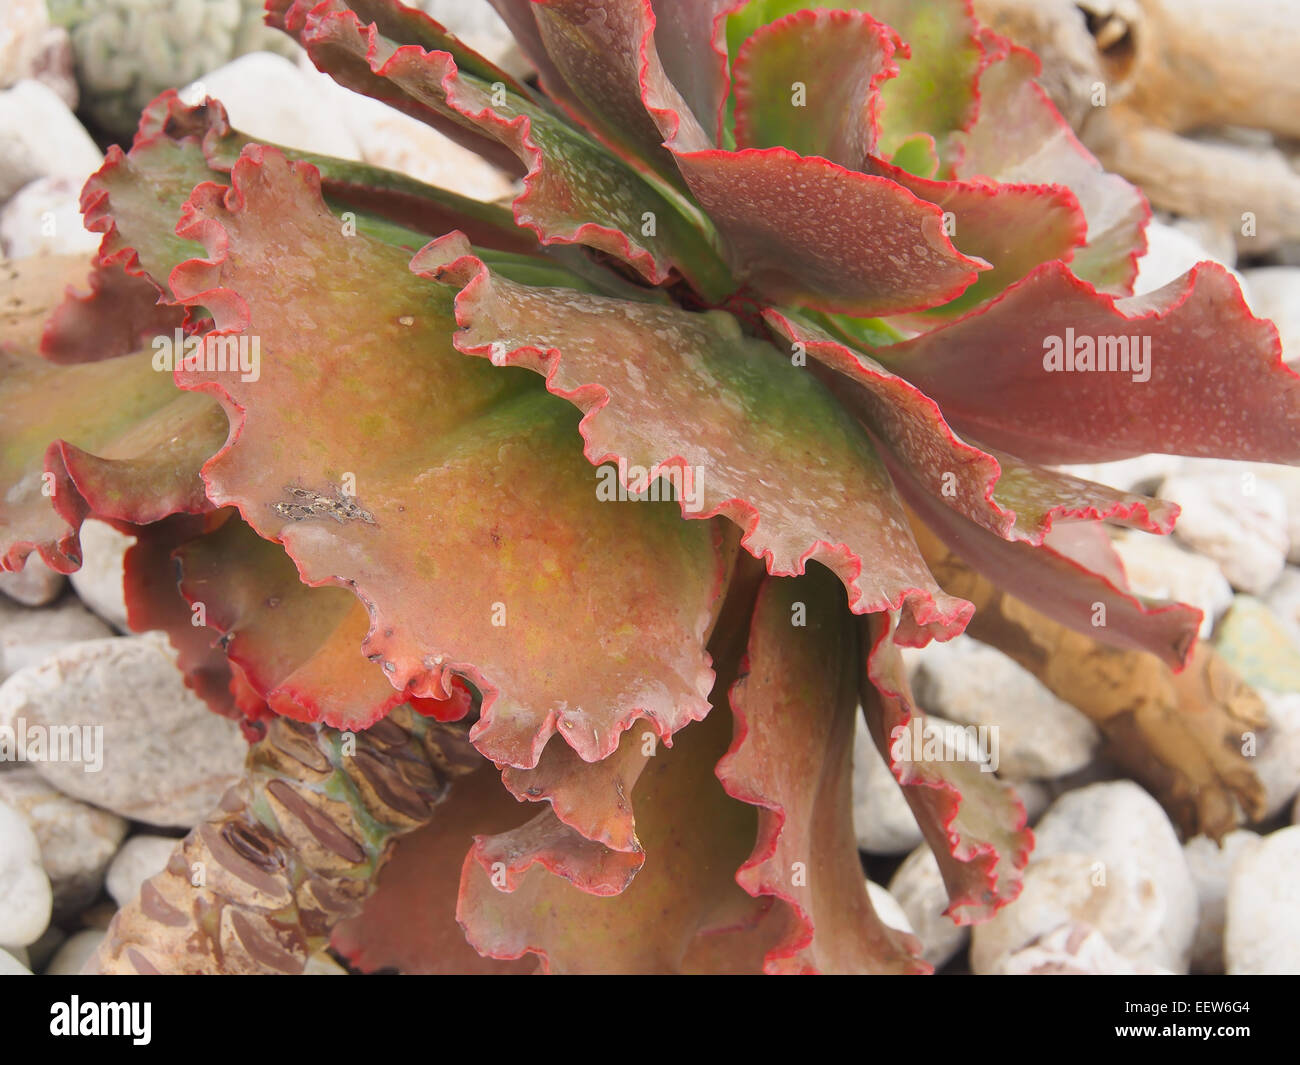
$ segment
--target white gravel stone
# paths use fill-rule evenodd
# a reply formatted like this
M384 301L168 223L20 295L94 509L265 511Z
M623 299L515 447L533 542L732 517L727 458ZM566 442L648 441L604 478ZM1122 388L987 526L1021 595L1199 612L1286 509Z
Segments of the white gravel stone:
M52 569L43 562L37 554L33 553L27 559L23 569L17 571L0 573L0 594L25 606L44 606L56 600L68 582L66 576Z
M1217 621L1232 603L1233 589L1215 561L1184 549L1174 539L1137 533L1116 538L1114 547L1122 562L1132 591L1140 596L1184 602L1201 609L1204 615L1200 630L1201 637L1209 637Z
M945 643L933 642L924 651L913 682L916 701L929 712L962 725L988 726L997 730L998 771L1019 778L1055 778L1081 769L1091 761L1100 743L1099 731L1084 715L1049 691L1037 679L1003 653L969 638L960 637Z
M1035 827L1035 858L1075 854L1103 864L1106 881L1129 885L1136 896L1150 899L1151 910L1161 917L1155 938L1137 948L1140 941L1101 929L1113 946L1136 961L1177 972L1187 972L1196 928L1198 906L1196 890L1175 830L1158 802L1132 781L1117 781L1092 785L1060 796Z
M1300 650L1300 568L1288 565L1282 576L1265 597L1264 602L1287 632L1295 646Z
M41 50L43 39L51 24L44 0L7 0L0 12L0 87L7 87L30 74L30 70Z
M127 905L135 899L144 881L163 871L180 841L174 838L143 834L131 837L115 855L108 869L106 884L108 893L120 907Z
M47 85L71 108L77 107L78 95L70 37L66 29L51 25L45 0L7 0L0 10L0 89L5 89L25 79L34 79Z
M1084 923L1069 923L1043 935L1030 946L1002 958L990 970L990 975L1174 975L1167 970L1134 961L1119 954L1099 931Z
M338 98L328 89L310 83L301 74L293 61L269 52L250 52L205 75L181 91L184 101L198 103L206 95L220 100L227 110L232 125L254 139L290 148L359 161L361 156L355 139L338 112Z
M0 776L0 801L6 802L24 816L38 841L42 865L51 883L56 914L74 914L94 900L102 887L107 866L126 834L127 822L116 815L65 796L46 781L33 767L24 765Z
M0 211L0 247L9 258L15 259L46 254L92 253L99 247L102 236L85 230L79 207L80 192L83 182L66 176L38 178L24 186Z
M0 202L7 201L24 186L40 177L63 176L80 183L103 164L103 155L61 97L44 83L27 79L0 93Z
M82 523L80 535L83 562L80 568L70 576L71 583L80 599L93 611L120 631L127 632L127 625L124 588L124 555L135 542L135 538L119 532L110 525L96 519L90 519Z
M25 975L33 975L31 971L10 951L0 948L0 976Z
M1179 278L1198 263L1206 260L1220 262L1208 249L1186 232L1153 218L1147 228L1148 252L1138 263L1138 274L1135 284L1135 294L1141 295L1154 291ZM1220 263L1232 271L1232 263ZM1242 277L1233 270L1239 281Z
M56 605L40 608L20 607L0 600L0 679L28 666L36 664L71 644L114 636L113 630L103 621L84 607L76 598L71 597Z
M1165 953L1161 940L1165 906L1155 883L1148 877L1127 875L1094 855L1070 852L1047 855L1031 862L1025 872L1021 896L997 912L991 920L972 929L971 964L974 973L984 975L995 973L1006 958L1019 952L1064 925L1083 924L1099 931L1112 945L1121 944L1129 961L1154 966Z
M1300 361L1300 267L1282 266L1252 269L1244 272L1251 294L1252 309L1257 316L1271 319L1277 326L1282 343L1284 360L1291 364Z
M899 903L885 887L867 879L866 885L870 902L875 912L882 922L889 927L910 934L916 934L905 912Z
M309 958L303 971L302 975L350 975L346 969L341 965L325 950Z
M1224 971L1223 942L1226 912L1226 898L1231 871L1237 860L1262 838L1257 834L1243 828L1225 835L1221 846L1207 836L1198 836L1184 843L1184 853L1197 890L1199 905L1198 925L1192 951L1191 970L1196 973L1216 974Z
M226 789L241 776L247 747L236 723L212 713L184 684L164 639L156 634L93 641L72 645L41 663L19 671L0 685L0 722L47 729L76 727L84 745L80 759L32 761L41 775L66 794L132 819L159 825L192 827L214 807Z
M937 860L928 846L923 843L902 862L889 884L889 892L904 912L910 925L923 944L923 957L938 969L954 957L970 940L970 927L958 925L943 913L949 905L947 890L943 882Z
M897 782L875 746L861 714L857 714L854 754L853 787L853 821L859 849L874 854L904 854L921 842L921 832Z
M1300 692L1279 693L1262 688L1256 688L1266 705L1269 718L1269 727L1259 732L1253 767L1264 789L1266 810L1262 820L1268 820L1287 808L1300 789Z
M1191 549L1214 560L1233 587L1255 595L1262 595L1281 577L1290 546L1286 500L1279 487L1245 472L1182 474L1165 480L1159 494L1176 502L1183 508L1174 534Z
M1197 459L1185 459L1182 472L1188 475L1235 478L1234 489L1244 494L1254 492L1256 485L1262 483L1270 485L1280 493L1285 503L1287 538L1290 545L1287 561L1300 566L1300 467L1275 464L1201 458Z
M1300 827L1289 827L1270 834L1241 856L1233 866L1228 886L1224 950L1227 973L1231 975L1269 974L1300 975L1300 908L1296 904L1296 886L1300 881Z
M74 934L60 947L44 970L44 975L78 975L100 944L106 937L106 933L100 930L90 929Z
M49 880L42 867L39 844L23 815L5 802L0 802L0 946L11 950L24 947L38 939L48 926L51 917L53 897Z

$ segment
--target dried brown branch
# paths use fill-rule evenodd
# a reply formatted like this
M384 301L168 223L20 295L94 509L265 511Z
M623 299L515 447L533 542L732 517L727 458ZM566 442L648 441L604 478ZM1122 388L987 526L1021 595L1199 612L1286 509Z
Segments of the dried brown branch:
M1242 750L1247 735L1267 726L1265 704L1208 645L1199 645L1186 669L1177 675L1152 654L1110 648L1065 627L1001 591L992 582L969 568L918 522L913 527L932 573L946 591L975 603L976 612L968 631L976 638L1003 651L1036 676L1049 689L1092 719L1108 738L1108 754L1159 798L1188 835L1204 832L1218 838L1238 825L1238 804L1252 817L1263 816L1264 791Z
M1104 166L1139 184L1159 209L1217 221L1236 237L1240 251L1259 253L1300 237L1300 175L1265 135L1259 144L1197 139L1191 135L1240 126L1287 138L1300 137L1300 42L1292 0L1041 0L976 0L975 10L983 21L1039 55L1043 62L1042 85Z

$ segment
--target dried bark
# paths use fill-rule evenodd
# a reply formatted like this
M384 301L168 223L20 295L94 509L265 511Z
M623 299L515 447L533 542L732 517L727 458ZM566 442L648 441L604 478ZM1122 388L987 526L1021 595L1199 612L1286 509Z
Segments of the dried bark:
M335 923L359 913L393 841L427 823L455 780L483 763L467 740L464 726L440 724L402 707L367 730L354 735L278 717L269 722L266 736L251 748L243 780L227 792L218 809L181 842L164 871L145 882L138 898L118 912L85 972L141 974L280 974L301 972L309 957L326 946Z
M1044 68L1040 82L1103 165L1140 185L1156 207L1179 214L1213 219L1234 234L1240 251L1260 253L1300 236L1300 177L1282 153L1267 145L1206 141L1201 134L1240 126L1288 138L1300 137L1300 34L1296 34L1293 0L1067 0L976 0L975 11L984 22L1041 56ZM1243 224L1246 212L1253 216L1253 225Z
M1266 706L1210 646L1200 643L1180 675L1151 654L1109 648L1052 620L998 589L991 581L970 569L918 522L913 529L932 573L946 591L975 603L976 612L967 632L1004 652L1037 677L1049 689L1088 716L1107 736L1109 756L1159 797L1173 818L1189 836L1204 832L1218 839L1238 825L1238 805L1253 819L1264 815L1264 791L1242 750L1248 735L1267 726Z

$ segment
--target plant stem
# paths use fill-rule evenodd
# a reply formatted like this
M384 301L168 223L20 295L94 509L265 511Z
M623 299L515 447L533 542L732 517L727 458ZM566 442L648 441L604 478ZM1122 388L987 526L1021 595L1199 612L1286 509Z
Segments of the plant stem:
M336 923L359 912L395 839L426 824L454 782L483 761L467 741L465 726L440 724L403 706L364 732L353 734L278 717L269 722L266 736L250 749L244 778L226 793L218 809L179 844L165 870L145 882L138 897L115 915L106 938L84 971L94 973L249 974L300 973L311 955L324 948Z

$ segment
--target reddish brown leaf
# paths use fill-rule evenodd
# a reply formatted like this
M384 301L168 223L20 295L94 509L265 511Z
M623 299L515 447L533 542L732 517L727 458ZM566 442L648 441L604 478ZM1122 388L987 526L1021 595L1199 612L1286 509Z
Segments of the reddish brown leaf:
M1098 293L1059 263L1043 265L995 301L953 323L907 341L873 350L872 354L938 402L950 424L965 435L1028 460L1045 464L1100 462L1154 452L1284 463L1300 463L1300 377L1284 364L1275 326L1250 314L1234 278L1220 266L1205 262L1155 294L1120 300ZM1049 369L1058 350L1063 354L1092 351L1108 370Z
M360 27L372 26L376 19L359 14L360 5L338 0L327 7L314 0L267 0L267 23L294 37L317 67L345 87L371 96L428 124L457 144L474 152L508 172L522 173L520 161L513 151L487 132L397 90L372 77L363 59L335 49L325 40L308 42L315 25L313 19L344 12ZM409 45L421 51L431 50L447 56L452 66L459 66L450 53L453 46L462 58L477 54L445 39L422 42L405 21L381 18L385 28L375 30L396 45ZM488 78L483 84L499 83L518 93L514 79L496 74Z
M838 381L833 388L841 403L860 417L871 433L925 490L973 522L1004 539L1040 544L1057 519L1107 520L1162 534L1170 532L1179 511L1175 504L1131 494L971 446L950 429L939 406L915 386L892 373L869 356L842 343L792 313L763 312L768 324L793 345L792 350L810 355L848 377L856 386Z
M503 768L502 783L519 801L547 802L558 820L584 837L612 850L630 854L640 854L641 848L636 836L631 799L632 791L647 761L656 751L658 738L652 729L639 727L634 721L614 752L599 762L585 763L571 747L552 740L543 751L537 766L531 769Z
M352 964L365 971L394 968L404 974L455 974L460 975L526 973L537 968L534 959L508 963L482 957L465 941L464 932L454 920L462 862L476 834L506 831L533 813L528 805L514 801L504 790L490 766L458 781L428 826L398 840L380 874L377 887L359 916L340 923L333 932L332 945Z
M1007 542L969 521L925 490L903 469L895 465L890 468L898 491L920 522L962 559L1010 592L1063 625L1111 647L1149 651L1174 669L1181 668L1196 640L1202 616L1201 611L1185 604L1143 600L1131 594L1124 583L1115 583L1115 573L1096 572L1066 553L1053 547L1054 532L1037 545L1025 542Z
M487 957L517 958L529 953L540 956L544 971L560 973L659 973L689 971L731 971L760 957L754 941L756 923L766 910L737 887L733 875L754 841L753 809L726 796L711 770L725 746L731 725L726 710L717 710L680 733L671 749L661 749L646 765L634 793L646 863L621 893L609 898L589 892L608 891L627 881L627 857L586 841L546 813L513 834L480 837L464 865L457 915L470 942ZM604 866L595 857L595 848L604 853Z
M929 574L917 564L892 489L867 437L815 378L764 343L743 337L736 321L721 313L697 314L562 290L524 287L490 273L459 234L430 244L411 263L416 272L459 287L457 348L503 365L525 366L547 377L547 387L585 411L581 427L591 463L618 461L620 482L639 492L664 470L675 475L679 506L687 517L727 516L745 531L744 546L778 575L800 573L810 559L823 562L843 580L855 612L903 608L909 639L958 633L967 615L961 602L934 597Z
M992 268L980 274L976 282L956 299L933 312L951 316L996 295L1040 265L1055 260L1069 261L1086 239L1087 226L1077 198L1069 188L1060 185L974 181L940 181L915 177L899 167L872 159L864 169L897 182L923 200L938 206L945 212L946 230L962 253L989 262Z
M118 264L93 269L88 276L89 292L80 293L69 286L64 302L57 307L47 321L41 340L41 352L50 361L61 364L79 363L121 356L140 350L156 335L171 336L184 325L185 310L160 303L158 290L146 278L133 276Z
M743 674L729 692L736 730L731 748L717 765L717 775L730 796L759 808L758 837L753 852L737 874L737 880L752 896L775 896L788 911L783 936L767 955L765 971L772 973L912 973L930 971L919 958L920 942L883 924L871 906L857 852L852 820L852 759L859 665L855 626L843 605L843 594L827 571L814 566L805 577L793 580L767 579L758 597Z
M649 112L691 191L720 231L734 269L772 300L804 302L820 308L869 315L921 309L948 301L970 285L982 264L960 255L943 232L942 213L888 180L849 171L823 159L805 158L783 147L732 152L717 149L665 73L653 41L653 14L648 0L617 0L604 6L603 55L598 74L575 62L564 72L571 82L589 81L588 95L610 118L633 113L639 105ZM564 17L568 7L550 9L555 20Z
M1081 143L1035 79L1042 66L1036 56L985 28L979 37L986 57L979 79L980 113L970 130L953 138L957 163L954 176L964 179L990 178L997 181L1067 186L1076 196L1087 221L1087 243L1073 255L1073 271L1102 290L1122 295L1131 293L1139 259L1147 247L1145 231L1151 212L1143 193L1117 175L1107 173Z
M517 157L527 168L524 192L513 202L517 224L535 232L543 243L584 244L624 261L653 283L665 281L676 267L699 289L714 298L725 296L732 286L700 218L679 196L605 151L596 140L528 99L459 69L448 51L427 52L417 45L399 46L372 26L364 25L342 0L327 0L313 7L303 0L290 13L289 23L315 63L347 87L369 94L426 121L444 119L476 131Z
M1012 788L969 757L930 758L921 739L925 734L924 720L913 703L902 658L890 637L890 619L880 614L864 622L867 662L862 689L862 705L873 739L897 779L926 840L938 860L951 903L946 913L961 925L983 921L1019 895L1033 842L1024 806Z
M444 698L453 675L469 679L485 698L473 735L480 750L499 764L534 766L547 739L558 731L587 761L607 756L624 728L643 715L665 736L705 712L712 675L704 648L727 563L711 525L679 521L674 507L649 503L615 505L598 501L596 478L576 447L576 415L524 375L465 358L452 348L452 290L412 275L401 252L359 235L345 237L322 202L314 169L254 146L234 166L232 190L200 186L186 212L183 232L206 242L212 260L186 263L172 275L178 297L211 308L221 335L257 338L262 358L257 382L217 370L180 372L181 386L215 393L237 423L231 445L204 468L210 497L223 505L235 504L260 537L283 542L307 583L352 587L371 613L371 629L363 647L400 692ZM602 649L597 668L584 650ZM290 435L299 442L290 454L282 444Z
M365 659L361 649L369 627L369 616L354 595L340 588L306 586L282 547L259 537L236 515L207 535L179 546L174 555L180 571L180 589L187 603L187 614L200 606L207 625L218 634L230 660L275 712L304 721L323 721L331 727L355 731L369 726L406 698L393 688L378 665ZM462 698L457 719L469 709Z
M173 555L177 547L202 535L222 519L220 512L201 515L176 515L146 526L125 526L122 530L137 538L125 554L123 584L128 626L136 632L164 631L177 654L177 665L186 683L215 713L234 718L241 717L244 709L233 694L231 668L211 629L197 621L189 603L181 594L178 586L179 570Z
M169 374L154 370L149 352L100 361L57 367L31 351L0 352L0 400L6 412L0 427L0 541L5 569L18 569L32 550L61 573L74 571L81 563L77 531L87 514L144 525L173 513L194 513L208 508L199 476L200 465L226 441L226 420L219 407L205 397L178 393Z

